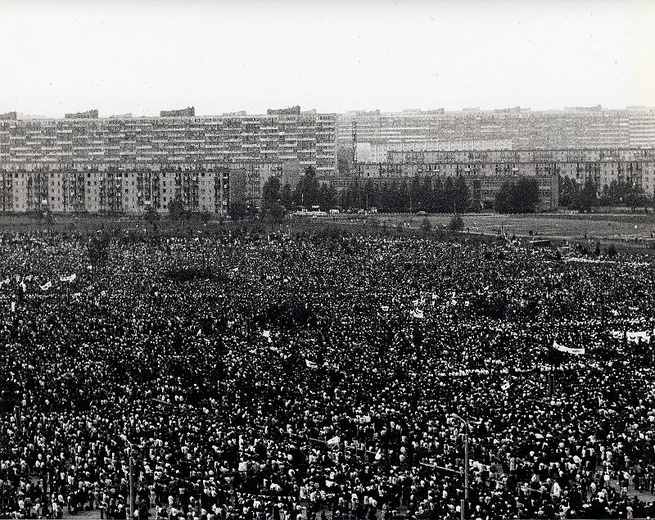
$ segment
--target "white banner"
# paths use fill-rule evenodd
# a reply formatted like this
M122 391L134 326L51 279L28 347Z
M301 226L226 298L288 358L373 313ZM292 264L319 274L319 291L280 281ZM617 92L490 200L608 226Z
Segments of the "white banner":
M584 355L586 351L584 347L579 348L575 348L567 347L557 343L555 339L553 342L553 348L561 352L577 355Z
M650 333L647 331L640 331L638 332L627 332L626 337L627 341L633 343L637 343L641 341L645 342L650 343Z

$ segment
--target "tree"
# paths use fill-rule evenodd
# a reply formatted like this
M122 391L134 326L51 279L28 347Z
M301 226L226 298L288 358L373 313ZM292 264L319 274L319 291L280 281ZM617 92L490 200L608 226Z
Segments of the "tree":
M409 211L412 212L420 210L424 210L422 202L422 184L420 179L418 176L414 176L411 181L409 190L410 202L409 206Z
M430 202L429 207L431 212L436 213L441 213L447 211L444 196L444 188L443 183L440 177L436 177L432 185L432 190L430 194Z
M455 233L462 231L464 228L464 222L462 218L459 214L455 214L450 220L447 227L448 231Z
M336 191L334 187L326 183L326 184L321 185L319 192L318 198L318 202L321 210L327 212L336 205Z
M559 175L559 202L560 206L567 207L572 205L579 190L578 184L572 179L566 176Z
M424 234L428 234L432 229L432 225L430 221L426 215L423 220L421 224L421 229Z
M533 213L538 205L539 199L539 188L537 180L533 178L521 177L518 180L513 191L512 204L513 204L515 213Z
M144 218L146 222L152 224L154 229L156 223L158 219L159 221L159 215L153 206L154 205L148 205L146 208L144 215Z
M443 190L442 207L441 211L446 213L453 212L454 190L454 185L452 177L447 177L444 186Z
M284 219L285 213L285 208L279 203L280 191L280 180L276 177L270 177L266 182L263 188L262 195L262 218L266 219L270 219L276 222L280 222Z
M281 205L287 210L290 211L293 205L293 201L291 188L289 183L285 183L283 187L281 188L280 192L280 196L279 200Z
M592 207L596 205L597 201L597 191L596 186L592 179L588 178L582 190L579 190L573 201L572 208L582 212L590 212Z
M508 180L503 183L496 194L495 201L495 208L498 213L533 213L537 206L539 198L539 189L537 179L522 177L515 182Z
M512 185L511 181L508 180L503 183L498 191L495 196L494 206L496 211L499 213L511 213L511 199Z
M276 177L270 177L266 182L263 187L262 194L262 206L271 205L278 202L280 197L280 188L281 190L280 180Z
M248 214L248 209L247 205L243 202L236 202L229 205L228 214L231 219L235 221L244 219Z
M420 209L427 212L432 212L431 206L432 190L432 182L430 177L425 177L423 180L419 196L419 201Z
M463 177L464 176L459 175L456 179L453 185L453 199L454 211L462 213L467 211L469 204L469 190Z
M309 166L299 181L294 194L294 202L299 205L302 205L306 207L310 207L318 204L319 189L320 189L319 183L316 177L315 169L311 166Z
M183 203L178 197L170 202L168 206L170 218L174 220L180 220L185 217L185 212Z

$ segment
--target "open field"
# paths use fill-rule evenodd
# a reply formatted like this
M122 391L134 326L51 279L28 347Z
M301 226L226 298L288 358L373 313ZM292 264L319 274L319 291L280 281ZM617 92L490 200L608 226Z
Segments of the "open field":
M569 214L560 213L556 214L522 215L474 214L462 215L465 228L471 233L494 235L503 232L510 236L515 235L521 237L530 236L531 232L538 237L556 238L575 241L584 240L635 242L647 244L652 242L655 231L655 216L642 214ZM371 218L376 218L381 224L391 226L420 227L427 217L433 229L446 226L452 217L451 215L430 215L426 216L410 215L377 215Z
M561 213L530 215L504 215L492 213L474 213L462 215L466 232L493 236L503 233L509 236L553 238L572 242L589 241L610 242L641 247L652 247L655 243L655 215L642 213L594 214ZM29 215L0 215L0 232L30 232L42 230L82 234L104 229L119 229L142 232L153 228L141 218L83 215L56 215L50 220ZM343 214L309 219L289 220L281 227L296 230L316 225L337 224L393 229L419 230L427 218L433 230L443 229L453 216L446 214L429 215L391 214L358 215ZM155 223L157 230L167 233L212 232L223 226L235 225L229 219L213 220L207 223L200 220L173 221L163 217Z

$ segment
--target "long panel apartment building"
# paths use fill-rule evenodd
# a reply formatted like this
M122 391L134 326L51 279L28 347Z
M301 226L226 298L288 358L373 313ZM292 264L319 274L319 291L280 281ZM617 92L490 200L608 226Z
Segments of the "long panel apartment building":
M272 175L301 171L312 165L319 176L333 176L336 171L336 115L318 114L314 111L301 112L299 107L282 110L269 110L266 115L249 115L243 112L218 116L196 117L188 108L181 117L174 111L163 117L120 117L98 118L95 111L84 112L84 118L71 115L64 119L21 120L15 116L0 120L0 211L108 212L141 213L149 206L164 212L172 200L180 199L188 210L225 213L230 203L230 172L245 172L250 178L250 197L256 199L264 182Z
M567 177L582 185L589 181L593 182L599 191L615 182L639 187L648 195L655 195L655 149L636 148L632 149L540 150L480 150L456 151L434 150L391 151L387 153L387 160L383 162L357 163L355 175L332 178L328 182L338 190L360 183L387 184L402 182L415 177L446 178L462 177L470 189L473 207L491 210L497 192L505 181L523 176L537 179L539 187L539 210L548 211L557 209L559 203L558 190L560 177Z
M460 111L430 110L406 110L402 112L387 113L378 111L351 111L338 116L338 145L347 148L355 144L357 162L384 162L389 151L458 150L508 150L632 148L655 147L655 109L642 107L631 107L619 110L611 110L596 106L547 111L535 111L521 107L493 110L465 109Z

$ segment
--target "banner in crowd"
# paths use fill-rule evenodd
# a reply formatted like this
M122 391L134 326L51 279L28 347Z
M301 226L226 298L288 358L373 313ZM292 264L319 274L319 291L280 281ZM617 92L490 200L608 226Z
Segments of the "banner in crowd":
M627 342L633 343L637 343L641 341L648 343L650 343L650 339L651 335L648 331L640 331L636 332L626 332L626 338Z
M419 308L415 308L411 314L412 318L417 319L423 319L425 318L423 310Z
M625 338L628 343L638 343L641 341L648 343L650 343L651 333L650 331L638 331L634 332L628 331L612 330L610 334L612 338L617 339L621 339Z
M553 340L553 348L558 351L575 355L584 355L585 353L585 348L583 347L577 348L567 347L563 345L557 343L556 340Z

